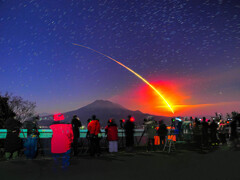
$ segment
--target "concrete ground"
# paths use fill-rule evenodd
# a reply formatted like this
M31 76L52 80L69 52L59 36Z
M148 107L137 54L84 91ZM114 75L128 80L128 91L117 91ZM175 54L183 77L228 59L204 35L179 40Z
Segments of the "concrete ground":
M101 157L92 158L87 155L82 155L71 159L71 165L65 170L54 167L54 163L51 157L39 157L34 160L27 160L23 157L13 161L0 161L0 180L23 179L29 180L27 179L35 180L39 179L43 180L52 179L58 179L56 180L66 179L109 180L127 179L136 180L154 180L158 179L175 180L193 180L197 179L208 180L240 180L240 151L230 150L227 146L223 146L213 151L209 151L204 153L196 150L193 148L184 148L177 146L177 151L169 154L165 152L147 152L139 149L133 153L120 152L114 155L111 155L105 152Z

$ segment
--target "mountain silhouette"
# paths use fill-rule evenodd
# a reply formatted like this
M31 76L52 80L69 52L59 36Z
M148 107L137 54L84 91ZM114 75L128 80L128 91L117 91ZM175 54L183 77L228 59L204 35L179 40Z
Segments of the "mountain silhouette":
M102 126L106 125L108 120L111 118L115 119L116 123L119 124L120 119L127 119L128 115L132 115L135 119L136 124L142 124L144 119L148 116L153 116L155 120L165 120L167 124L168 123L170 119L170 117L160 116L156 116L144 113L140 111L132 111L118 104L105 100L97 100L92 103L85 106L76 110L63 113L65 117L65 121L70 122L73 116L76 115L79 117L82 124L86 125L87 124L87 120L91 118L93 116L91 115L96 115L97 119L99 119ZM39 122L44 124L44 125L48 124L44 119L45 123L43 122ZM48 119L49 123L53 121Z

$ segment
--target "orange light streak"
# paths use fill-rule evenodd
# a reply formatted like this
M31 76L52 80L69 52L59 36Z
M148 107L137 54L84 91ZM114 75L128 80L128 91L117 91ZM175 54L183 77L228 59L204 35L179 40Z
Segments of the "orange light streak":
M166 104L173 114L174 114L174 110L173 109L161 93L152 85L144 78L140 75L131 69L120 62L107 55L104 54L89 47L81 45L75 43L71 43L74 45L89 49L90 50L91 50L108 58L122 66L131 72L136 76L139 78L155 91L162 99Z

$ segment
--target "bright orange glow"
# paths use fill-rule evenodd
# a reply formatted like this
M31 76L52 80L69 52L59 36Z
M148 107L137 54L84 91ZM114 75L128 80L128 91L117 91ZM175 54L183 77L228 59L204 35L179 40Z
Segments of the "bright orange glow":
M234 109L238 110L240 105L240 101L226 101L216 102L212 95L207 94L201 90L202 86L205 86L202 79L198 77L184 78L169 77L169 75L160 74L160 78L164 77L165 81L158 81L159 77L155 75L149 81L156 89L160 90L161 94L165 97L167 97L169 102L171 102L175 117L176 116L198 116L196 117L211 116L215 112L230 112ZM121 93L110 98L109 100L120 104L132 110L137 110L154 115L167 116L172 116L172 113L168 110L168 106L165 105L163 101L159 101L156 97L156 93L148 86L144 84L138 88L129 89Z
M147 86L143 86L133 92L129 92L126 96L130 96L134 104L141 105L135 108L140 109L144 112L161 115L169 116L173 115L167 111L168 106L163 103L160 102L160 105L158 99L156 99L156 94ZM172 104L183 104L184 101L190 97L184 95L179 89L176 84L177 83L158 81L156 82L151 82L152 85L157 89L161 89L161 93L166 97L168 97L168 101L172 102ZM171 106L174 110L175 114L182 110L178 107ZM161 108L158 107L161 106Z
M191 110L196 109L205 108L209 107L208 108L212 107L225 106L223 105L228 106L226 105L237 103L235 102L218 102L220 103L206 104L188 104L182 105L184 104L176 105L172 106L175 108L173 109L181 109L181 111L186 111L190 109ZM163 108L167 106L164 105L162 106L158 106L156 107Z
M160 92L151 84L144 78L140 75L131 69L120 62L114 59L109 56L102 53L91 48L81 45L73 43L73 45L74 45L86 48L102 55L108 58L122 66L131 72L140 79L144 82L156 92L161 98L165 103L169 109L170 109L173 114L174 114L174 110L173 109L168 102Z

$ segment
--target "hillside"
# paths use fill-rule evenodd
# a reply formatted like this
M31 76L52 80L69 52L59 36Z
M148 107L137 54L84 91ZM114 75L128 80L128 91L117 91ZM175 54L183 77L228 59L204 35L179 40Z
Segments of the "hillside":
M120 119L126 119L128 115L132 115L135 119L136 124L141 124L143 123L143 119L150 115L150 114L143 113L140 111L131 111L120 105L109 101L103 100L97 100L92 103L76 110L63 113L67 122L71 122L73 115L77 115L80 119L82 123L86 125L88 120L92 115L96 115L97 117L100 121L101 125L106 125L107 122L109 118L114 118L118 124ZM166 121L166 123L168 123L170 119L169 117L161 116L154 116L155 120L157 120L157 121L162 119ZM39 123L46 125L45 120L43 120ZM46 120L50 121L47 124L52 121L50 120Z

